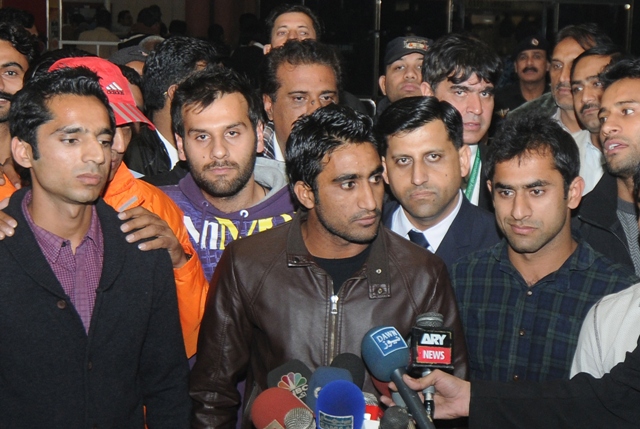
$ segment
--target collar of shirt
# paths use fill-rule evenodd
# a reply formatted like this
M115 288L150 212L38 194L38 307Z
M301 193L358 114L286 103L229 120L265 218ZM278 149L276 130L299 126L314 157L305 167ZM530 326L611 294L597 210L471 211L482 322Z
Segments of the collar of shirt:
M57 263L62 248L70 244L69 240L60 237L53 233L46 230L35 223L28 209L28 205L32 199L32 191L28 191L23 200L21 208L29 226L33 233L48 263ZM85 242L92 243L97 249L102 258L104 254L103 239L95 206L96 205L92 205L92 212L90 226L81 243Z
M424 231L421 231L414 226L409 220L404 210L401 205L394 213L392 220L392 231L408 239L408 232L412 230L423 233L429 244L429 250L435 253L442 242L445 236L457 215L460 210L463 198L462 191L459 191L458 196L458 201L454 209L447 217L437 224L430 228Z
M170 170L179 162L179 157L177 148L175 147L156 129L156 132L159 138L162 142L165 148L170 159Z
M273 134L273 147L275 159L279 161L284 162L285 160L284 155L280 146L278 142L276 134L274 129Z
M476 184L470 199L471 203L477 206L479 201L480 187L482 186L486 186L486 183L481 183L482 171L482 166L480 158L478 158L479 166L477 173ZM479 149L479 144L470 144L469 147L471 152L470 159L470 170L469 174L471 174L476 158L476 155ZM471 180L466 180L468 181L463 181L463 186L465 186Z

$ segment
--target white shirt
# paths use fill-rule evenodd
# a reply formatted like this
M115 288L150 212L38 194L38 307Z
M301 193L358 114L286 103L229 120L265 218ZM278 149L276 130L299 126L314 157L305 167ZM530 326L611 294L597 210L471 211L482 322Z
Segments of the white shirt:
M157 134L164 146L169 156L170 160L170 170L178 163L179 159L178 152L177 148L172 145L160 132L156 129Z
M568 129L562 122L560 116L560 110L559 107L553 117L561 126L565 130L571 134L578 147L580 156L580 170L579 175L585 180L585 187L583 193L585 195L593 190L605 172L602 166L604 163L604 157L602 153L598 148L594 146L591 140L591 136L588 130L581 130L575 133L571 133Z
M274 151L275 160L283 162L285 161L283 153L281 148L277 140L277 137L274 129L273 133Z
M581 329L570 373L571 377L580 372L586 372L598 378L609 372L616 364L623 361L627 352L633 351L637 347L638 337L640 333L640 282L618 293L608 295L600 299L588 312Z
M392 216L391 230L409 240L408 232L412 230L422 233L429 244L428 250L435 253L442 242L447 232L460 210L463 197L462 191L458 192L458 201L453 211L447 217L437 224L430 228L424 231L418 230L409 220L402 206L399 206Z

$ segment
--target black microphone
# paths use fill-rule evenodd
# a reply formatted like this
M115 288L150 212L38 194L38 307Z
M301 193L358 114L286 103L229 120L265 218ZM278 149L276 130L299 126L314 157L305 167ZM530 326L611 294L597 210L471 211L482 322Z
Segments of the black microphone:
M368 368L375 377L382 381L393 381L417 424L419 429L436 429L432 421L425 411L418 394L407 386L402 379L402 375L407 373L405 369L410 359L410 351L402 336L394 327L388 326L375 327L366 333L362 341L362 356Z
M415 427L410 417L406 408L397 406L394 406L387 409L380 421L379 429L414 429Z
M363 360L358 356L352 353L341 353L333 359L330 365L331 367L347 369L351 373L353 382L361 389L363 388L365 377L365 368Z
M453 334L451 330L443 328L443 324L444 318L440 313L432 312L419 315L416 319L415 325L412 329L411 340L411 364L409 368L409 373L417 377L429 375L433 369L452 370L453 366L452 355L453 357ZM433 396L435 393L435 388L431 386L423 390L426 411L433 419L434 411L434 403Z

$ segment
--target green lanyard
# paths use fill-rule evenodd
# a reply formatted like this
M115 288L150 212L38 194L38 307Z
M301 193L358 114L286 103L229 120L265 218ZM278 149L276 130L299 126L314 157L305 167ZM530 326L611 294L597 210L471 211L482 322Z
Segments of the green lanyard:
M470 202L472 197L477 181L478 177L478 172L481 164L480 159L480 151L479 147L478 147L469 179L469 181L465 190L465 195Z

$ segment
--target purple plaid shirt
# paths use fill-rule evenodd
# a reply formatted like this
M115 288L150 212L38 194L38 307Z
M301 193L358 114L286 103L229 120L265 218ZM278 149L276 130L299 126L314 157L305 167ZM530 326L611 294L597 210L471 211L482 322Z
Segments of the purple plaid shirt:
M88 332L92 313L95 304L96 292L100 279L103 265L104 249L102 232L95 206L92 207L92 215L89 229L77 248L74 256L71 247L70 242L36 225L33 220L27 207L33 197L30 190L22 201L22 210L27 221L36 238L39 246L51 268L71 302L80 316L86 332Z

